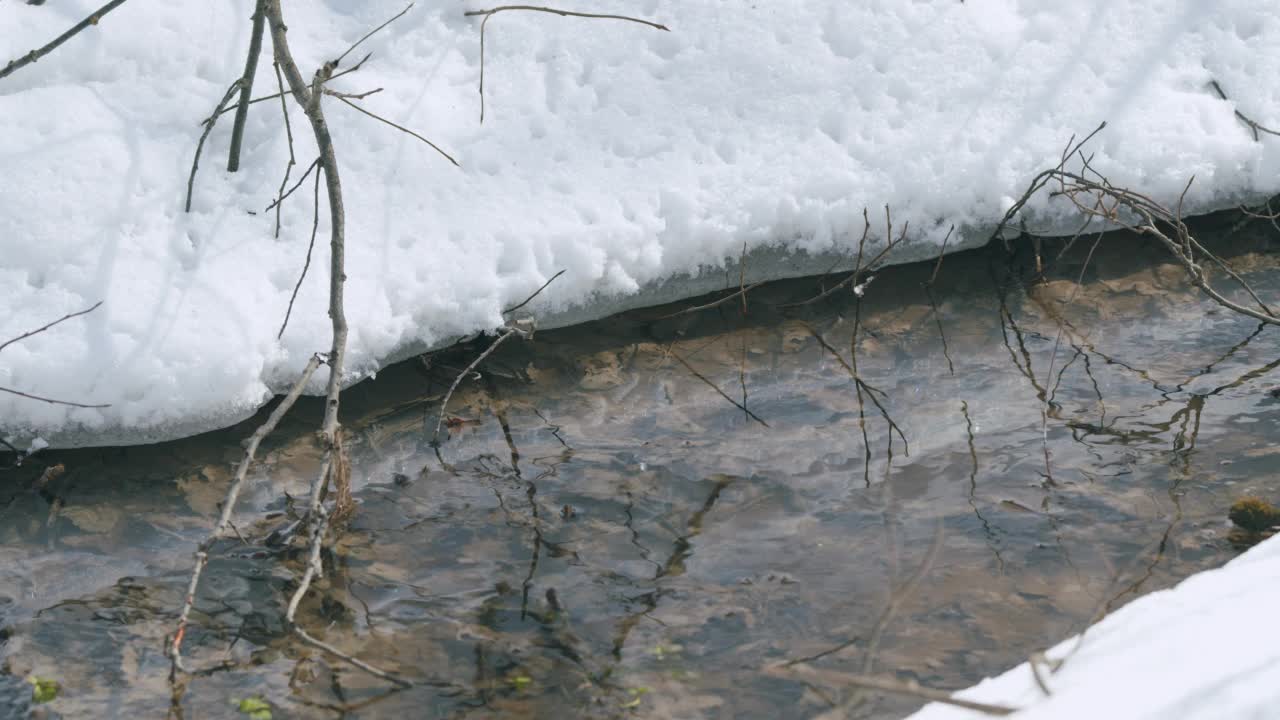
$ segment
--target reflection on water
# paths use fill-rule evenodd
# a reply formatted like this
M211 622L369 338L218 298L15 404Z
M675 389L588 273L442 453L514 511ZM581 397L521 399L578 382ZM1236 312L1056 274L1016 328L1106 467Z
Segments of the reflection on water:
M300 558L253 542L291 510L319 463L312 441L320 404L306 401L270 440L236 526L244 538L215 547L186 642L192 665L217 669L188 679L173 710L187 717L235 717L234 699L263 697L284 717L788 717L816 715L844 696L841 688L807 685L762 673L765 664L802 657L829 669L890 673L939 688L958 688L1015 663L1126 601L1231 558L1224 509L1242 493L1276 497L1277 401L1266 394L1278 358L1276 332L1207 304L1141 240L1118 236L1105 241L1076 289L1086 247L1072 249L1041 283L1028 276L1029 259L994 250L948 257L931 289L932 264L887 269L860 299L848 292L792 308L821 289L815 279L772 284L709 310L670 316L690 304L653 309L504 345L451 400L448 437L438 451L429 444L440 397L475 347L392 368L349 393L344 404L361 509L324 559L327 574L298 615L311 633L421 684L401 691L294 643L283 630L282 613ZM163 637L172 631L195 545L211 525L250 423L231 430L160 446L47 453L0 474L0 716L25 716L31 675L59 679L63 693L46 708L68 717L153 717L171 711ZM1264 294L1280 290L1265 238L1240 238L1233 261ZM856 716L897 717L919 704L908 698L868 696ZM33 481L53 462L67 470L41 487Z

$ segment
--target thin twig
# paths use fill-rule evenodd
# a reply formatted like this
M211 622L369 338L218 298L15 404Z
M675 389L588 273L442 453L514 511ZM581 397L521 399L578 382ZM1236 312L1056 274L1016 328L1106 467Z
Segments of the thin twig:
M740 288L738 291L707 304L688 308L657 318L657 320L663 320L687 314L690 314L714 308L740 297L745 301L747 293L756 288L766 283L768 281L760 281L748 286Z
M555 280L567 271L563 269L556 273L533 293L521 302L516 305L502 311L502 314L509 314L523 307L535 298Z
M318 196L320 173L316 173L314 182L313 201L313 226L303 268L291 295L283 322L277 336L277 340L281 339L289 321L294 303L308 271L318 230Z
M49 43L20 57L9 62L0 72L0 80L26 65L37 61L77 34L90 26L96 26L104 16L124 3L127 0L112 0L75 25Z
M307 169L288 190L282 193L265 208L264 212L277 208L281 203L296 191L307 178L311 172L319 167L322 158L318 157L308 166Z
M252 27L249 47L240 86L240 96L232 128L227 168L228 172L238 172L244 131L261 49L265 23L264 0L257 0L252 18Z
M31 394L7 387L0 386L0 392L7 393L33 400L40 401L51 404L85 408L101 408L110 407L110 404L84 404L75 402L56 399Z
M193 161L188 181L185 205L185 212L190 212L191 208L194 182L198 168L200 156L204 145L216 122L216 118L220 115L223 108L231 99L242 83L242 79L238 78L230 86L217 106L207 122L198 142Z
M1263 126L1242 113L1239 109L1233 108L1235 116L1249 127L1252 131L1255 142L1260 142L1260 132L1276 136L1280 136L1280 132ZM1214 89L1222 100L1229 102L1229 99L1219 84L1216 80L1211 80L1210 84Z
M683 358L673 350L669 350L669 354L679 362L697 378L713 389L721 396L736 407L741 410L751 419L757 422L766 428L770 427L767 422L762 419L744 405L738 402L728 395L710 380L696 370Z
M12 338L0 344L0 352L8 346L44 332L57 325L70 319L87 314L98 308L104 301L99 301L87 309L67 314L45 325ZM70 401L56 399L29 393L8 387L0 386L0 392L11 394L17 396L50 404L84 408L101 408L110 407L110 404L86 404Z
M975 711L994 716L1006 716L1017 712L1018 708L957 698L948 692L924 687L911 680L905 681L890 677L871 676L817 668L802 664L786 666L775 665L763 668L767 674L784 677L791 676L807 680L868 689L909 696Z
M404 9L389 19L366 34L353 44L337 58L331 63L336 67L340 65L341 61L357 47L372 36L386 27L407 13L416 3L410 2Z
M8 346L38 334L42 333L59 324L70 319L87 314L93 311L103 304L103 300L98 302L86 309L67 314L45 325L17 336L0 344L0 351L2 351Z
M288 143L289 155L289 160L277 194L275 213L275 228L274 237L278 239L281 227L281 212L280 205L283 200L285 188L288 182L292 169L296 164L296 158L294 148L294 142L284 88L283 81L278 63L273 61L273 68L279 90L279 94Z
M338 94L329 93L345 104L368 116L414 137L425 143L451 162L455 166L460 166L459 162L434 143L417 133L376 114L352 102L342 95Z
M513 335L523 333L518 328L509 327L462 371L457 375L442 399L438 416L431 443L435 446L439 446L439 436L449 401L463 378L467 376L502 343Z
M189 672L183 665L181 651L190 613L193 607L200 577L208 559L208 553L214 543L231 524L231 518L242 487L262 440L272 432L301 395L308 381L321 363L321 358L314 354L288 393L267 418L246 441L245 451L221 505L221 512L218 520L208 537L200 543L195 554L196 562L179 617L176 630L167 650L172 663L171 680L178 671Z
M594 19L610 19L626 21L645 25L663 31L669 31L669 28L664 25L634 17L621 15L584 13L557 9L542 6L522 5L507 5L485 10L466 11L463 16L483 16L480 31L480 68L479 87L478 91L480 96L480 123L483 124L485 115L485 98L484 93L485 71L485 33L488 20L498 12L518 10L549 13L565 17L574 17Z

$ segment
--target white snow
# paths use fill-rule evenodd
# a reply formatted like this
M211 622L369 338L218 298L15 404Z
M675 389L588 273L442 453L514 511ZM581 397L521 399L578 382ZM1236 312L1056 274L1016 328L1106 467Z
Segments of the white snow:
M346 195L351 382L394 360L502 322L501 309L523 298L562 268L567 271L531 307L546 327L713 289L746 244L752 280L826 270L831 252L849 255L870 207L877 243L883 205L912 230L895 262L931 256L952 224L959 228L948 249L975 245L1036 172L1055 163L1068 138L1110 123L1091 145L1095 166L1116 181L1170 202L1194 173L1188 209L1202 212L1280 190L1280 137L1257 140L1233 114L1237 108L1265 125L1280 127L1280 7L1273 1L895 0L778 2L735 0L593 0L570 9L639 15L671 26L666 33L627 22L508 12L488 22L485 123L478 123L479 21L461 13L481 3L422 3L361 47L374 55L362 70L333 83L349 93L384 88L362 105L430 138L461 160L456 169L419 141L326 98ZM219 427L245 417L297 374L311 353L327 348L325 212L312 268L283 341L275 338L306 250L312 214L309 184L286 203L278 241L267 206L289 157L279 107L273 100L252 106L240 173L224 173L230 115L217 125L206 148L190 215L181 209L200 124L243 67L253 0L138 2L124 5L47 57L0 82L0 340L103 300L102 308L0 352L0 386L110 408L67 408L0 393L0 431L17 444L39 435L55 446L149 441ZM287 0L291 44L307 73L403 7L400 0ZM42 45L94 9L100 0L62 0L41 5L0 3L0 62ZM1067 212L1042 198L1029 207L1032 228L1067 228ZM301 170L315 154L301 115L292 115ZM274 92L272 64L264 58L254 94ZM1230 94L1225 102L1207 85L1213 78Z
M1280 700L1280 634L1276 629L1277 609L1280 605L1280 539L1279 535L1263 542L1222 568L1197 574L1175 588L1143 596L1102 620L1082 637L1065 640L1046 654L1050 659L1066 659L1058 671L1045 677L1052 695L1046 697L1036 684L1027 663L957 694L961 698L1021 708L1013 717L1023 720L1076 720L1084 718L1211 720L1263 720L1277 717ZM911 716L910 720L972 720L991 716L934 703Z

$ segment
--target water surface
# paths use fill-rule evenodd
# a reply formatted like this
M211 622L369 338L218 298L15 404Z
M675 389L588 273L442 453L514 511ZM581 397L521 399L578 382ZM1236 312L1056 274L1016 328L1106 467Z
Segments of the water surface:
M714 308L671 315L718 299L712 296L505 343L452 398L443 445L430 443L442 393L483 342L389 369L343 396L360 510L325 556L326 575L299 611L306 629L360 658L420 683L403 691L298 644L282 629L283 607L302 563L255 541L299 505L319 459L313 438L320 403L306 399L267 442L235 521L243 537L216 546L185 644L193 666L231 665L189 678L172 694L162 642L173 631L195 545L211 527L244 438L263 416L232 429L164 445L41 453L0 476L0 717L27 715L30 675L58 679L64 690L40 711L70 717L236 717L235 699L262 697L283 717L811 717L848 698L844 689L768 675L764 666L801 657L824 669L889 674L947 690L962 687L1023 660L1114 607L1233 557L1224 509L1244 493L1280 496L1277 468L1276 331L1216 308L1145 240L1114 234L1082 266L1093 238L1082 239L1037 279L1028 249L1012 257L999 248L947 257L931 286L934 263L886 269L858 296L846 290L800 306L843 276L772 283ZM1271 239L1248 227L1223 250L1264 296L1280 297ZM901 717L920 703L871 693L850 709L858 717ZM58 462L66 472L39 489L32 481Z

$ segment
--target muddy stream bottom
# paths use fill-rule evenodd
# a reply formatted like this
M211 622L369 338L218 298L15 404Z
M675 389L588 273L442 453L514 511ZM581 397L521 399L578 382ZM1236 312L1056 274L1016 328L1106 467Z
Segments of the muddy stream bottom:
M1159 249L1129 235L1106 236L1076 286L1092 238L1083 238L1038 280L1029 247L1012 256L1000 247L946 257L931 288L932 263L885 269L858 297L847 289L801 306L842 276L772 283L714 307L672 316L717 295L506 342L452 398L439 451L430 443L442 394L485 341L393 367L344 394L344 414L359 510L324 558L325 574L298 614L309 633L419 684L402 690L291 640L281 620L303 558L259 541L301 506L319 459L314 439L321 403L306 398L265 445L236 514L237 537L215 545L184 642L190 666L206 669L171 692L163 640L174 630L196 545L212 525L244 440L264 415L224 431L164 445L41 453L0 474L0 717L243 717L235 702L260 697L276 718L528 717L811 718L848 698L848 690L765 673L766 665L804 658L817 668L888 675L942 689L957 689L1016 664L1127 601L1234 558L1225 508L1243 494L1280 497L1280 401L1270 395L1280 357L1278 330L1222 310L1195 291ZM1280 297L1274 241L1259 230L1241 231L1223 251L1263 297ZM899 718L921 704L913 698L869 693L850 709L854 717ZM28 676L57 679L59 696L35 708ZM55 463L66 471L41 488L34 480ZM1053 261L1063 243L1049 242L1042 253Z

